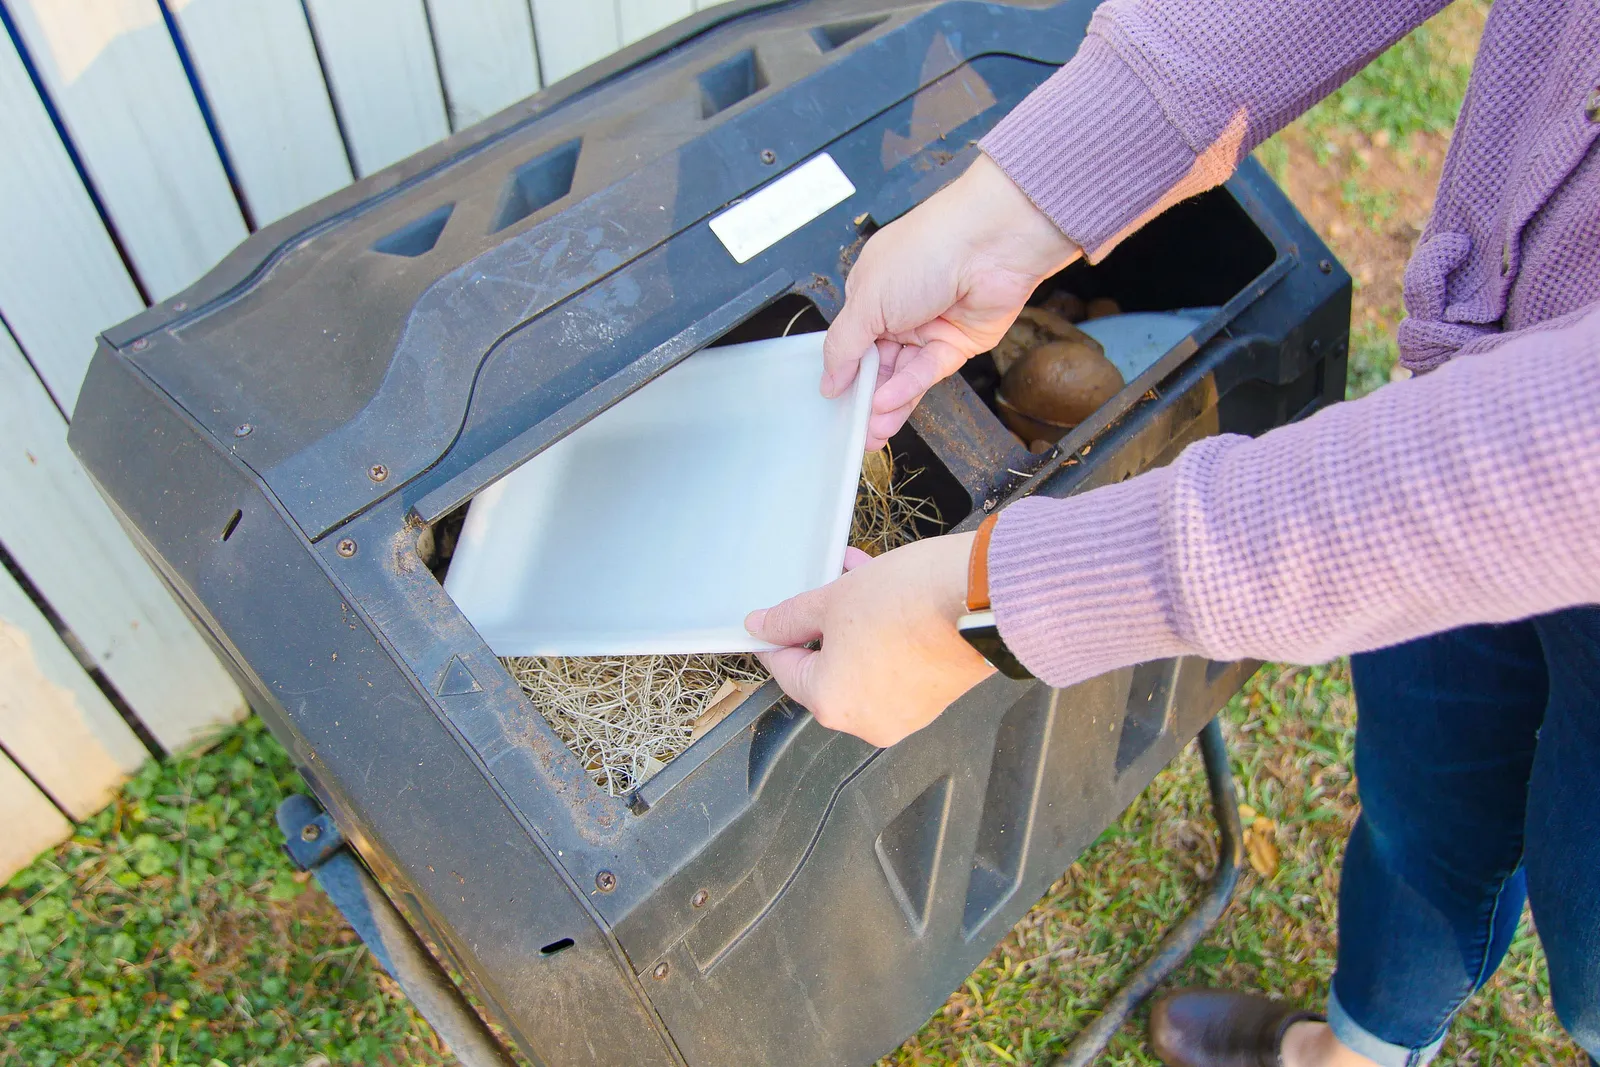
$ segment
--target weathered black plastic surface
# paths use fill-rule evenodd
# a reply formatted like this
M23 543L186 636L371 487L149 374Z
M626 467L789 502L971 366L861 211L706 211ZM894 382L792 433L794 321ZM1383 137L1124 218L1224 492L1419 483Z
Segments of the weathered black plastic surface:
M628 799L601 794L459 613L417 553L423 526L582 420L787 292L836 312L845 273L866 233L927 197L971 159L970 143L1077 48L1093 3L1055 6L849 4L816 0L758 10L684 40L664 34L445 143L260 233L178 300L107 333L82 391L70 441L140 546L205 629L343 831L417 928L454 961L526 1053L548 1064L867 1064L917 1027L1029 906L1238 687L1250 667L1179 660L1122 670L1062 693L995 678L906 743L884 752L824 729L768 686ZM1223 304L1225 309L1047 457L1022 450L982 403L982 379L953 378L932 393L896 446L928 469L952 518L1031 492L1063 495L1168 461L1186 442L1215 431L1260 432L1342 396L1350 280L1259 169L1248 164L1228 186L1174 210L1093 270L1075 267L1070 283L1140 308ZM858 186L856 195L744 265L735 264L705 225L720 208L825 148Z

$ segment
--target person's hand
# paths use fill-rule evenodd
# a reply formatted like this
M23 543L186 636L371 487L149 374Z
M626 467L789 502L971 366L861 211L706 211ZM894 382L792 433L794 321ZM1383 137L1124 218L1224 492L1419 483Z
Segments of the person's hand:
M853 734L879 747L891 745L928 724L960 696L994 671L959 634L954 623L965 611L967 565L974 533L927 538L873 558L858 552L846 559L847 573L832 583L748 616L745 627L756 637L786 647L757 654L785 692L805 706L823 726ZM821 638L819 652L801 646Z
M868 240L846 280L846 302L829 328L824 347L823 395L839 397L854 381L862 355L876 342L880 361L866 448L878 449L900 428L924 393L974 355L997 345L1038 283L1076 259L1080 251L993 161L981 154L962 176Z

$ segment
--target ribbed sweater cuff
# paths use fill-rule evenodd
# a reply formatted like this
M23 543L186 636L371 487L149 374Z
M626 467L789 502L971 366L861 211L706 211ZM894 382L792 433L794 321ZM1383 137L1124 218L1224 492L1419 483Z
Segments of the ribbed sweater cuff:
M1090 34L1074 58L1028 96L981 140L981 147L1094 263L1098 261L1193 170L1197 156L1164 114L1155 96L1104 39Z
M1026 667L1049 684L1062 688L1126 665L1191 652L1175 629L1172 599L1169 594L1161 502L1168 489L1170 470L1163 468L1143 476L1066 499L1028 498L1004 510L996 526L989 552L991 598L1001 636Z

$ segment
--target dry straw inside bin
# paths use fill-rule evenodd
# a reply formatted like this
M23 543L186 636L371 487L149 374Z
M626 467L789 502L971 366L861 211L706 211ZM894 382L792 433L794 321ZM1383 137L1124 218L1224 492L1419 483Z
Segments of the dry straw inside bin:
M768 677L756 658L746 654L593 657L520 657L501 660L539 711L587 769L595 782L612 795L621 795L648 778L734 708ZM888 448L866 455L849 541L870 555L878 555L943 526L933 499L918 494L914 484L921 470L896 468Z

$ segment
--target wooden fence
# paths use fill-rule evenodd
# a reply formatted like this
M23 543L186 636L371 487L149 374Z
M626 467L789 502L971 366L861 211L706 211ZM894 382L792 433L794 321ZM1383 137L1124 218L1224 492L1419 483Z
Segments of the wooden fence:
M65 429L98 332L190 284L255 229L464 128L712 0L0 0L0 443L0 869L0 880L70 833L71 822L93 814L152 753L182 750L247 712L240 695L174 601L136 552L67 449Z

